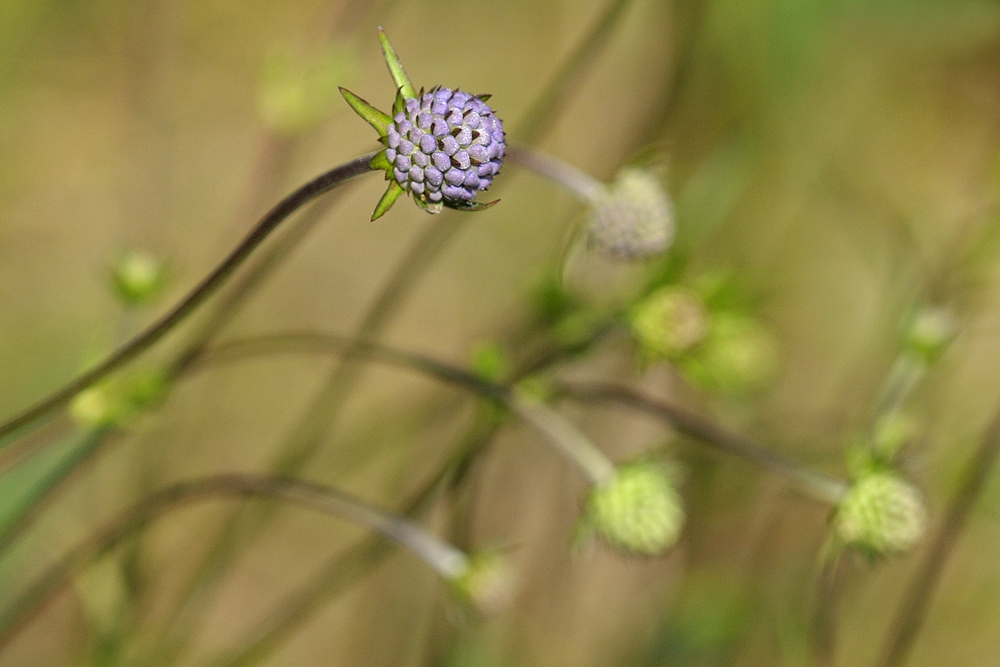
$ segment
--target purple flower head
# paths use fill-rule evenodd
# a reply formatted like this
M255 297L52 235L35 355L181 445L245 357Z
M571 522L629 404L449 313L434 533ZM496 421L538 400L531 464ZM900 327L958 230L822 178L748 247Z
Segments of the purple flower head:
M430 213L439 213L444 206L467 211L484 210L497 202L484 203L475 200L476 194L487 189L499 172L505 152L505 136L502 123L486 103L489 95L475 95L447 88L434 88L427 92L415 90L381 28L379 35L386 61L397 88L396 98L391 115L384 113L342 87L341 92L353 109L378 131L385 148L371 161L371 168L385 171L389 187L376 207L372 220L385 213L400 195L409 192L417 203Z
M392 176L401 187L428 205L441 204L458 208L468 208L478 192L487 190L500 169L505 149L503 126L490 107L479 97L446 88L437 88L416 98L409 98L387 127L386 158L392 166Z

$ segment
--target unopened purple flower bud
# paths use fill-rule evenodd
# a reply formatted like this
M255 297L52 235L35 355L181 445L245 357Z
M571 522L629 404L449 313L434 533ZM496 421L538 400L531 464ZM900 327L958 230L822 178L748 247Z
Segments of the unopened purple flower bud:
M393 175L398 184L425 202L463 207L471 203L478 192L488 189L501 166L504 152L504 136L501 122L489 106L478 97L441 87L423 95L418 99L406 99L403 112L397 113L387 130L388 137L400 136L397 151L386 151L386 157L393 167Z

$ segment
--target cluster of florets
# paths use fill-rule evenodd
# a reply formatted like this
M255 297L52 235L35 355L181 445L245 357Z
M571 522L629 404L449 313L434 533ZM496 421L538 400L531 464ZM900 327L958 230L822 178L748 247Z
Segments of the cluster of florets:
M400 186L425 202L434 204L444 202L467 203L473 201L477 192L487 189L500 169L505 151L504 130L500 120L480 97L446 88L438 88L414 98L406 99L402 110L397 113L387 128L386 140L387 144L386 157L393 169L393 177Z
M920 541L926 531L927 513L921 494L915 487L891 472L875 472L867 475L856 481L839 505L834 516L834 527L838 536L844 543L872 559L889 554L906 552Z
M612 479L593 488L587 501L584 526L592 530L611 546L630 553L651 556L663 553L675 544L680 534L685 518L681 500L667 470L659 463L642 461L621 466Z

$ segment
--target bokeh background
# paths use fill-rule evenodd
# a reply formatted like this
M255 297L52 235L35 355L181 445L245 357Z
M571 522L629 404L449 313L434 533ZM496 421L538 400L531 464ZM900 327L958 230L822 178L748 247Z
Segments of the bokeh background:
M657 160L674 201L684 280L727 270L779 340L781 370L768 390L748 398L720 398L689 387L664 365L641 369L627 335L618 332L554 365L557 375L624 380L689 405L798 460L846 478L845 452L868 422L899 348L901 327L914 306L944 305L953 313L961 333L911 398L923 430L902 465L924 492L936 527L1000 397L997 210L1000 127L1000 5L991 0L504 0L243 0L2 0L0 9L0 408L11 415L101 357L188 291L279 197L313 175L373 148L375 135L338 97L340 84L385 109L394 96L374 31L384 25L417 87L441 84L486 93L508 126L533 135L535 145L604 180L636 158ZM436 495L424 523L466 547L509 547L521 581L511 608L482 620L463 612L437 577L408 553L393 553L372 568L340 569L343 585L320 597L272 642L230 663L282 609L319 589L317 573L365 538L362 530L293 508L277 508L193 604L184 593L237 501L206 503L169 515L79 576L0 653L6 665L725 665L810 665L817 576L830 510L772 475L678 437L660 421L620 407L561 405L617 461L663 446L681 465L688 522L680 544L663 558L642 559L570 544L585 482L528 429L506 422L454 488ZM160 407L116 431L36 509L32 524L0 558L0 603L8 601L49 563L131 503L165 484L207 473L271 470L338 360L314 355L275 356L204 368L178 379ZM406 293L379 336L389 343L465 366L482 340L499 341L515 359L531 358L538 287L559 267L582 206L558 187L510 164L497 183L503 202L487 212L455 217L454 234L424 271L406 281ZM313 428L314 451L295 464L302 477L333 484L388 508L404 509L482 419L483 407L465 393L398 369L358 364L325 425ZM410 247L439 222L404 200L375 224L367 219L385 184L367 175L316 214L316 225L246 301L220 338L296 329L352 334ZM993 475L949 561L908 665L993 665L1000 654L1000 490ZM831 665L875 665L899 601L925 551L871 565L852 560L843 579ZM108 265L128 248L144 249L168 260L169 286L156 304L126 314L108 286ZM43 467L79 443L80 428L63 415L32 437L47 451L0 479L0 503L14 507ZM569 272L585 302L614 302L634 277L620 268L583 264ZM541 123L524 121L602 20L605 28ZM196 316L140 363L168 359L198 327Z

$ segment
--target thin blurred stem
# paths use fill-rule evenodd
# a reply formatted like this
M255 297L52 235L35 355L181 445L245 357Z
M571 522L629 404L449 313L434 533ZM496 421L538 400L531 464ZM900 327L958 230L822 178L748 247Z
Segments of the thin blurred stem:
M832 667L835 662L837 623L837 613L843 586L846 563L843 553L839 552L825 558L819 574L814 616L813 637L814 655L816 667Z
M909 353L904 352L896 359L888 375L874 414L881 415L899 411L926 375L927 365Z
M598 202L601 195L606 189L603 183L586 173L563 161L534 149L524 146L508 146L506 154L506 159L551 180L571 192L582 203L586 205L592 205Z
M615 467L607 458L572 422L542 403L526 398L509 387L488 382L469 372L422 355L368 342L361 342L335 335L309 332L289 332L225 342L207 350L202 359L203 363L229 361L281 351L332 353L362 359L375 359L411 369L456 384L499 402L514 414L535 428L568 460L578 466L593 484L605 483L615 475Z
M67 452L57 461L22 495L8 501L5 511L11 513L10 517L0 528L0 556L6 553L15 540L31 525L33 519L41 509L44 503L71 473L97 453L109 434L109 429L100 428L86 431L75 436L72 444ZM16 504L16 511L12 506Z
M533 426L548 439L550 443L570 461L576 464L584 473L593 485L606 484L614 478L616 471L614 464L579 429L575 424L543 403L525 398L517 392L513 392L505 404L524 421Z
M983 435L981 444L964 471L959 489L949 505L942 524L936 533L922 562L907 588L886 638L881 659L878 663L881 667L899 667L905 664L915 641L925 621L932 597L938 585L946 564L990 476L994 471L1000 449L1000 409Z
M849 489L847 482L815 470L770 450L748 437L729 430L703 417L667 402L622 385L597 382L563 382L557 388L566 396L575 400L590 401L612 401L665 419L679 432L787 478L808 495L825 503L837 505Z
M435 218L418 238L382 287L355 333L354 339L362 342L377 340L425 273L458 232L464 219L459 214L448 212ZM566 102L573 86L586 72L619 22L631 0L612 0L596 24L560 68L524 117L511 133L511 140L531 144L544 134L559 108ZM155 655L165 656L166 663L186 641L215 581L227 567L242 542L252 537L266 521L266 513L252 517L235 517L226 523L204 562L183 594L165 637L154 650ZM272 468L284 474L293 474L308 462L319 448L323 438L333 424L360 375L360 366L349 359L335 368L279 451Z
M94 368L82 374L34 405L0 425L0 439L8 437L67 404L76 394L101 380L151 347L194 311L223 284L226 280L277 227L282 222L303 205L348 180L370 171L369 164L374 154L362 156L322 174L291 193L263 217L239 245L174 308Z
M155 519L169 512L197 502L220 497L265 497L293 503L323 513L340 517L368 528L382 537L393 541L411 551L447 579L454 579L463 573L469 563L465 554L431 534L410 520L387 513L349 495L327 486L277 476L221 475L172 485L135 504L106 527L73 549L29 586L0 617L0 649L6 647L32 611L37 611L77 574L90 564Z
M208 662L211 667L249 667L269 658L295 631L304 622L323 606L373 570L393 552L393 544L383 540L367 539L351 549L346 554L334 556L303 585L290 595L272 612L235 644L235 649L223 653ZM424 513L443 490L458 484L470 467L470 462L490 443L504 421L497 411L484 411L476 420L440 471L406 504L404 515L411 517Z
M529 108L511 136L520 144L534 144L547 133L554 119L552 110L564 104L581 77L604 47L628 8L632 4L632 0L612 0L586 36L568 58L552 79L547 82L542 94Z
M377 360L412 369L464 387L498 401L544 434L561 452L575 451L567 457L579 466L596 484L607 479L608 469L602 462L579 463L593 454L576 452L580 447L594 447L570 422L554 411L522 397L508 387L488 382L465 370L422 355L371 342L360 343L337 335L312 332L289 332L227 341L207 349L200 360L201 364L227 362L279 352L328 353ZM790 479L811 496L829 504L837 504L847 491L847 482L814 470L768 449L750 438L726 429L718 424L661 399L654 398L623 385L600 383L562 382L556 389L569 398L586 401L609 400L667 419L679 432Z

